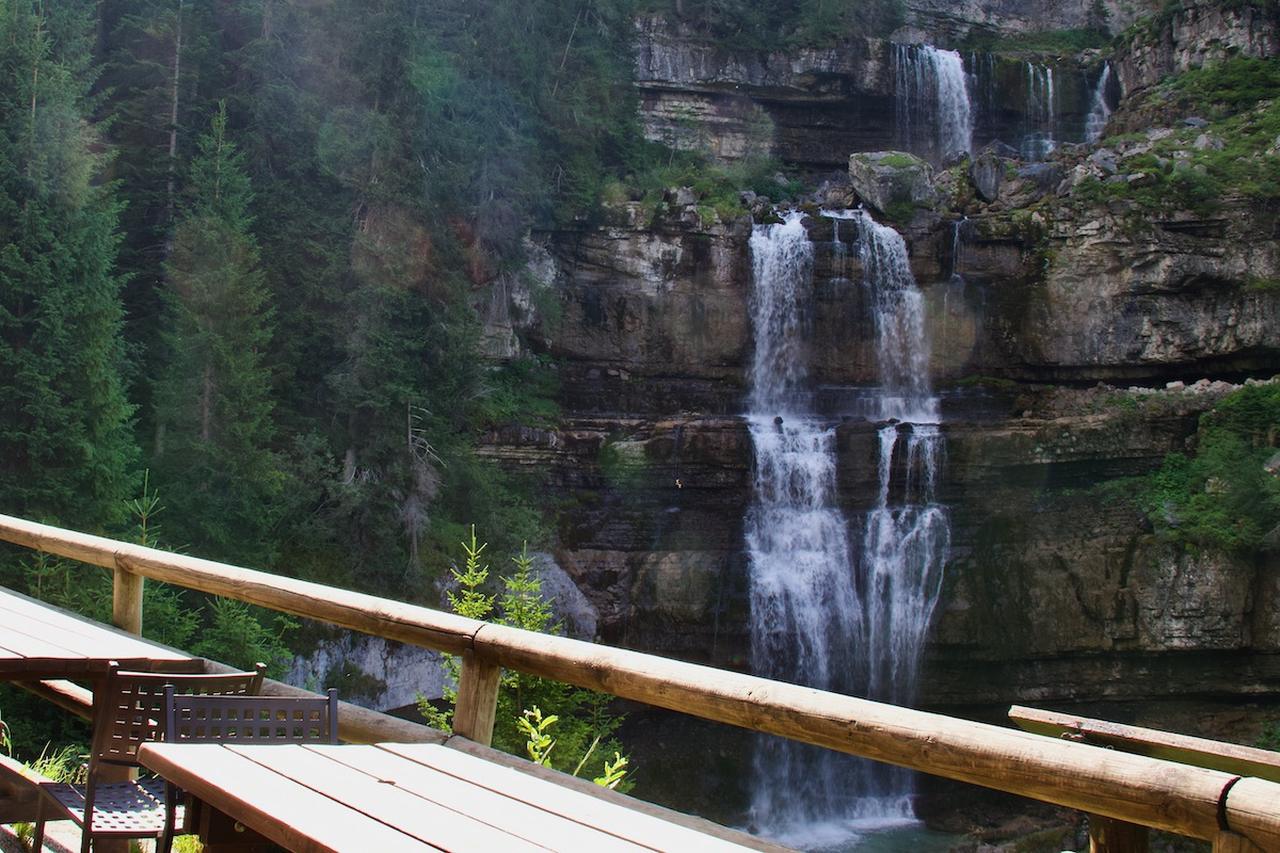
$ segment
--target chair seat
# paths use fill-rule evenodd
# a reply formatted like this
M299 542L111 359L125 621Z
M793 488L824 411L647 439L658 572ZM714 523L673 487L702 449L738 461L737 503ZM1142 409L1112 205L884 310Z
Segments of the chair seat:
M96 787L91 834L136 836L154 833L157 837L163 832L165 824L164 783L163 779L148 779L133 782L99 783ZM84 786L49 782L41 787L73 821L83 826L85 799ZM182 809L179 805L177 824L181 825Z

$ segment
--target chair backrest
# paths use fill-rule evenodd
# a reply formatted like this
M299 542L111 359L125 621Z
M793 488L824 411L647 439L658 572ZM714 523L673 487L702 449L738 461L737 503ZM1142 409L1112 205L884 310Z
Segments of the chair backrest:
M171 688L165 688L166 740L170 742L220 742L255 744L278 743L338 743L337 690L330 687L326 697L311 697L199 695L179 695Z
M259 663L254 672L239 672L223 674L201 674L121 671L115 662L110 665L100 696L95 696L94 727L90 758L90 773L94 771L98 763L137 766L137 750L142 743L163 738L165 715L165 688L170 685L177 694L252 694L260 692L266 665Z

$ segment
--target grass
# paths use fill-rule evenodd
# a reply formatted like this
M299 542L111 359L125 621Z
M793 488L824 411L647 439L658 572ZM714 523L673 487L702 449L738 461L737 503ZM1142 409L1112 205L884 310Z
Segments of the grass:
M965 41L964 48L1017 57L1034 55L1069 56L1077 54L1084 50L1102 48L1109 44L1110 38L1103 30L1087 28L1075 28L1043 31L1003 36L988 32L975 34Z
M875 164L893 168L908 168L915 167L920 165L920 161L916 158L909 154L898 152L892 152L877 159Z
M602 201L616 203L621 200L642 201L650 212L650 218L663 210L665 191L674 188L686 187L692 190L703 225L709 226L717 220L727 223L745 214L747 210L740 197L745 190L775 201L795 200L808 188L802 181L786 176L786 170L780 162L771 158L749 158L728 164L717 163L698 153L670 151L665 160L652 162L645 168L629 174L624 181L610 184Z
M1152 100L1145 105L1172 120L1177 116L1200 115L1210 123L1204 128L1185 127L1152 144L1149 151L1122 159L1122 174L1144 176L1136 184L1087 179L1075 188L1074 198L1089 205L1123 199L1148 210L1184 209L1207 215L1217 210L1225 198L1238 197L1264 201L1280 197L1280 158L1265 153L1280 134L1280 60L1238 57L1172 77L1149 96ZM1194 148L1194 142L1203 133L1222 141L1223 148ZM1102 141L1103 146L1115 145L1135 139L1133 134Z

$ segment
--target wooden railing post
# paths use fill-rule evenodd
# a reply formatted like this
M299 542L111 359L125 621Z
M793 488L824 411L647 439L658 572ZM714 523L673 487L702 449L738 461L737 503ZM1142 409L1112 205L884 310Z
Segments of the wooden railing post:
M1227 831L1220 831L1213 840L1212 853L1264 853L1263 849L1259 847L1243 836Z
M145 580L143 576L118 567L114 571L112 620L114 625L121 629L140 636L142 631L143 607L143 589Z
M1149 848L1147 827L1093 814L1089 814L1089 831L1090 853L1146 853Z
M485 746L491 743L494 725L501 667L491 660L469 650L462 653L462 664L459 677L457 701L453 721L453 732Z

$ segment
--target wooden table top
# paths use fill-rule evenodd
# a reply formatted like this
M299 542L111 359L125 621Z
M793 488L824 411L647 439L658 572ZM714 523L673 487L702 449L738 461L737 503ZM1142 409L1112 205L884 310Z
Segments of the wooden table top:
M633 851L654 850L709 851L750 849L507 766L436 744L256 745L145 743L139 750L140 763L186 790L188 794L292 851L550 850Z
M148 641L106 625L85 618L0 586L0 680L34 680L54 678L87 678L104 673L110 661L116 661L125 669L145 669L162 668L168 671L203 671L202 659Z

